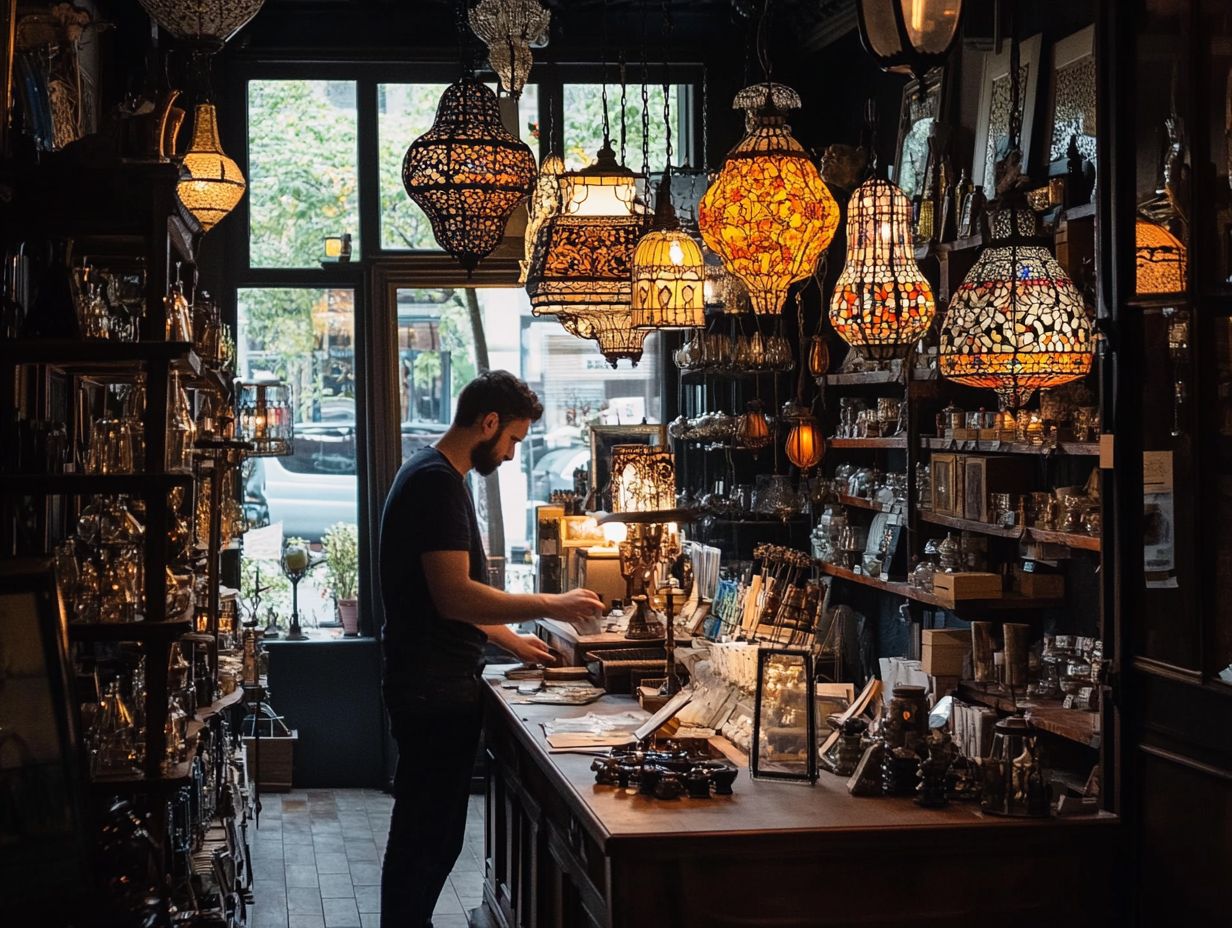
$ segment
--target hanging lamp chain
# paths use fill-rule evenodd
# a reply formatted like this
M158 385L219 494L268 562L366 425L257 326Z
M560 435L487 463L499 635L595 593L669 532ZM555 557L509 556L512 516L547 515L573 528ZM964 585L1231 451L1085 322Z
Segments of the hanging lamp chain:
M619 55L620 105L620 164L625 165L627 157L627 69L624 49L622 48Z
M756 42L758 58L763 74L763 78L767 84L771 84L772 74L772 63L769 55L768 44L768 36L769 22L771 15L772 0L764 0L762 15L759 19L756 36Z
M673 160L672 131L671 123L670 80L668 56L667 50L671 41L673 25L669 0L662 0L663 27L665 40L664 46L662 84L663 94L663 114L665 129L665 177L671 172Z
M650 166L649 161L649 116L647 38L647 25L649 0L642 0L641 9L641 95L642 117L642 172L647 178L647 182L649 187Z
M468 19L468 0L455 0L455 21L458 45L458 58L464 74L473 78L475 77L476 67L473 43L467 38L473 36Z
M865 104L865 120L863 130L863 143L869 153L868 176L877 176L878 164L877 144L878 116L875 98L869 97Z
M709 130L709 91L708 68L703 65L702 78L702 146L701 169L706 170L710 167L708 146Z
M608 38L608 0L604 0L601 16L601 93L603 116L603 133L604 147L610 147L611 137L607 88Z

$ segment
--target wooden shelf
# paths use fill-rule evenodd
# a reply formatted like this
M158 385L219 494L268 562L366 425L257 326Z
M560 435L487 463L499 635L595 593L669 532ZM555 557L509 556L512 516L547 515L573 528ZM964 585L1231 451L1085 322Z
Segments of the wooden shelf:
M70 639L74 641L125 641L172 640L191 631L194 624L189 617L159 622L79 623L70 622L67 627Z
M164 492L176 486L190 486L195 478L191 473L143 473L106 475L69 473L65 474L13 474L0 476L5 495L57 495L124 494L146 496L151 493Z
M1097 552L1101 550L1101 539L1097 536L1093 536L1081 533L1068 533L1023 526L1003 527L975 520L969 520L921 509L919 515L922 521L955 529L980 533L996 537L1015 539L1025 539L1041 543L1048 543L1064 545L1070 548Z
M907 440L905 436L895 436L891 437L863 438L827 438L828 447L835 449L905 449L907 445Z
M746 380L765 375L773 376L785 372L765 370L758 371L746 370L727 370L719 368L702 369L679 370L681 380L685 382L703 382L709 380Z
M22 338L24 339L0 340L0 362L19 364L40 363L73 368L78 371L93 370L105 370L109 367L122 366L153 361L183 361L189 373L200 374L203 365L189 342L159 341L124 342L105 340Z
M244 695L243 687L238 687L231 693L222 697L207 707L197 708L194 718L189 720L187 726L187 740L192 741L210 719L234 705L238 704Z
M896 511L896 504L884 504L864 498L839 494L836 499L841 505L868 510L875 512L891 512Z
M976 452L1045 455L1053 454L1099 456L1099 442L1083 442L1063 441L1054 445L1050 443L1034 444L1023 442L1006 442L987 440L958 440L934 437L921 437L921 447L937 450L949 450L961 452Z
M956 613L967 610L994 611L1037 609L1060 605L1063 600L1030 598L1006 592L1001 598L980 600L968 599L954 601L931 592L914 589L905 582L885 581L828 563L820 563L821 572L833 577L858 584Z
M191 777L191 761L185 761L156 777L150 777L138 774L112 777L106 776L91 779L90 787L93 792L104 795L174 791L189 784Z
M1039 543L1052 543L1065 545L1071 548L1097 552L1101 551L1102 546L1100 537L1081 533L1071 533L1028 527L1025 531L1025 536Z
M1021 704L1015 704L1004 692L969 681L962 681L959 685L958 694L960 698L994 708L1001 712L1010 713L1023 709L1026 717L1039 729L1091 748L1099 748L1101 741L1100 713L1096 711L1064 708L1062 700L1037 697L1023 697Z

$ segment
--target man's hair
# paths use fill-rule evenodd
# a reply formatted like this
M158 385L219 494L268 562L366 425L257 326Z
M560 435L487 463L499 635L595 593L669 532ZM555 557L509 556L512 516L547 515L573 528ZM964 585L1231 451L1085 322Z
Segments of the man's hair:
M521 380L507 371L495 370L481 374L465 386L459 395L455 415L455 422L460 425L471 426L476 424L491 412L497 413L502 424L517 419L528 419L534 422L542 416L543 407L535 393Z

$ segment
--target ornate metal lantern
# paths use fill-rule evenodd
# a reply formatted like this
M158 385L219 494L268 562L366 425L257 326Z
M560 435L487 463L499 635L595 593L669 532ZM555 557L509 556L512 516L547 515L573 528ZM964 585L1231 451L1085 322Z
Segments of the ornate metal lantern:
M236 381L236 421L238 438L251 444L253 448L246 453L250 457L280 456L291 454L293 449L294 421L293 406L290 385L276 381L264 381L248 382Z
M547 220L561 211L563 200L560 178L565 172L565 166L562 158L556 154L548 154L543 160L531 195L527 205L528 213L528 220L525 233L524 259L520 262L519 284L524 286L537 242L538 231Z
M723 259L725 267L746 284L755 313L766 315L778 314L791 284L813 273L818 260L834 237L840 209L805 151L791 133L781 112L768 105L756 115L753 130L730 152L717 179L706 192L699 205L699 227L706 245Z
M1163 225L1140 215L1136 222L1135 234L1136 242L1136 291L1141 296L1184 294L1187 287L1187 251L1185 245Z
M246 181L236 162L224 153L221 146L215 108L210 103L196 106L192 141L182 160L183 175L177 186L177 193L182 203L200 223L204 231L208 232L238 204L246 189Z
M798 420L791 429L787 437L785 449L788 459L797 467L806 472L817 466L823 458L826 448L826 443L816 419L811 414Z
M944 63L955 41L962 12L963 0L857 0L859 30L862 43L883 70L895 73L910 74L922 79L929 69Z
M846 263L834 288L829 314L830 322L841 337L870 360L881 361L905 357L928 330L936 311L932 291L914 258L910 202L900 188L881 178L873 177L855 190L848 209Z
M518 98L528 78L533 61L531 46L543 44L547 37L551 15L537 0L482 0L468 12L470 27L489 49L489 63L499 78L501 86L512 97Z
M611 453L611 511L621 513L673 510L676 504L675 487L675 470L673 454L665 449L643 445L615 445Z
M1093 359L1092 329L1080 293L1045 245L1036 237L1038 220L1030 209L1017 206L996 211L992 217L992 240L952 297L941 329L939 362L942 375L962 384L995 389L1005 407L1013 409L1023 405L1035 389L1055 387L1087 375Z
M140 0L142 6L159 28L180 40L218 50L259 12L265 0Z
M631 310L614 308L601 311L582 314L576 321L581 330L590 333L582 336L595 340L608 363L615 369L619 360L629 360L634 368L641 358L648 330L635 328L632 324Z
M529 147L506 130L500 118L497 98L492 90L471 77L465 77L447 87L440 100L432 127L409 146L403 164L403 182L409 196L421 207L430 220L437 243L469 272L500 243L510 213L529 195L536 176L536 165Z
M632 326L639 328L688 328L704 325L704 299L705 265L700 246L681 228L671 201L670 175L665 172L658 194L652 228L638 243L633 257Z

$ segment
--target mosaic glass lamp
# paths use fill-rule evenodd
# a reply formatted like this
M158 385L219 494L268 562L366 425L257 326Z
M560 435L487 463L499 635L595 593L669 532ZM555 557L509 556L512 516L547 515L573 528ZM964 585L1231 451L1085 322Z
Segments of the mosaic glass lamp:
M160 29L182 41L218 50L259 12L265 0L140 0L142 6Z
M294 420L291 390L288 384L276 381L236 381L237 438L252 444L252 449L245 453L250 457L281 456L291 454L293 449Z
M565 173L565 167L562 157L556 154L548 154L544 159L527 205L528 219L525 234L524 258L520 263L519 284L525 285L528 271L532 260L539 230L547 220L561 211L563 196L560 183L560 176Z
M807 153L791 133L781 112L769 105L756 114L753 130L730 152L718 177L705 193L699 205L699 227L706 245L723 259L725 267L746 285L755 312L762 315L779 314L791 284L812 274L819 259L832 240L837 227L839 208Z
M481 0L467 13L471 28L488 48L490 65L500 81L501 86L510 96L519 97L529 75L533 61L531 46L545 43L552 15L536 0Z
M935 301L929 285L914 258L910 202L900 188L884 179L875 177L855 189L848 208L846 262L833 291L829 315L830 322L840 336L869 360L881 361L904 358L927 331L935 314Z
M440 100L432 127L409 146L403 162L404 189L430 219L437 243L469 272L501 242L510 213L530 194L537 172L534 157L527 145L507 131L501 121L497 98L492 90L472 77L465 77L447 87Z
M789 461L804 472L809 471L820 463L826 450L826 442L817 421L811 414L798 420L793 426L788 434L785 449Z
M1092 329L1079 291L1039 237L1037 216L1025 206L997 210L991 218L992 240L953 295L941 329L939 362L942 375L965 385L995 389L1004 408L1020 408L1037 388L1052 388L1083 377L1089 372L1093 358Z
M1187 286L1187 251L1185 245L1163 225L1139 215L1135 227L1136 249L1136 291L1141 296L1152 296L1184 294Z
M610 492L612 511L617 513L652 512L675 509L676 504L674 454L661 448L644 445L617 445L612 448Z
M191 143L182 160L182 175L177 187L177 194L182 204L201 224L203 231L208 232L238 204L246 189L246 181L236 162L222 151L215 108L212 104L199 104L195 110L195 123Z
M632 271L633 284L631 323L636 328L689 328L704 325L704 299L705 265L700 246L681 227L671 200L670 175L665 173L659 189L651 230L640 240L634 253Z
M932 68L945 62L957 36L963 5L962 0L857 0L859 32L863 45L882 69L893 73L912 74L920 79Z

